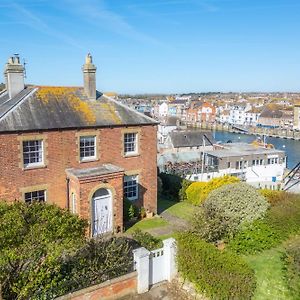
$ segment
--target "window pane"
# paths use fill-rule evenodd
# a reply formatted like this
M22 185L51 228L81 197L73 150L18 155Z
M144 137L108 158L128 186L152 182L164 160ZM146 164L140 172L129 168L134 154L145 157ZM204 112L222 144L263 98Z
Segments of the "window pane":
M124 179L124 197L128 198L130 200L134 200L138 199L138 176L136 175L132 176L125 176Z
M136 144L137 137L137 133L125 133L124 136L124 150L125 154L128 153L132 152L136 152L137 149Z
M45 190L38 190L40 191L36 191L25 193L25 202L28 203L32 203L33 201L44 202L46 200L45 197Z
M27 166L31 164L34 164L43 163L43 141L41 140L36 140L32 141L23 141L23 162L25 166Z
M80 137L80 157L81 159L86 158L95 158L95 143L96 137L94 136L83 136L85 137Z

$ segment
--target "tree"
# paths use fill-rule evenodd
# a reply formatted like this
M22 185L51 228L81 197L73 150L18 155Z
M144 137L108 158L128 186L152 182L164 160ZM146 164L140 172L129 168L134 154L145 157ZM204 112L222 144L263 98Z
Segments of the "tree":
M5 202L0 202L0 282L2 285L2 292L5 299L42 299L43 290L51 289L62 280L61 265L60 260L63 255L68 255L75 251L85 243L85 232L87 223L78 217L54 205L38 203L27 204L20 202L9 204Z

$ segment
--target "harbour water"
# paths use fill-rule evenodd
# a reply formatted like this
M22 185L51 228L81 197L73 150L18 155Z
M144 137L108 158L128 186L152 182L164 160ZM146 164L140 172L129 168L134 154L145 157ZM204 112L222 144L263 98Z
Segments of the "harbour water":
M266 137L266 143L273 144L276 149L285 151L287 156L287 168L291 169L298 163L300 162L300 141L297 141L289 139L283 139L271 137ZM250 143L256 139L256 136L252 135L243 134L235 133L220 131L216 131L213 133L216 141L227 142L229 141L234 142L243 142Z

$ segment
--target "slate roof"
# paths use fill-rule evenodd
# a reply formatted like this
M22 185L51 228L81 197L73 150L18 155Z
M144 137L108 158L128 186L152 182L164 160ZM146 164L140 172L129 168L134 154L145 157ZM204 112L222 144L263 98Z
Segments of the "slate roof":
M12 99L9 99L6 91L0 94L0 132L39 130L72 128L101 127L158 124L155 120L140 113L98 92L96 100L88 100L84 94L83 88L79 87L27 87Z
M269 118L282 118L283 114L283 112L279 110L273 110L266 108L261 112L260 117Z
M203 136L205 141L205 146L215 144L216 142L211 133L212 132L192 131L174 131L170 133L170 138L172 143L175 148L186 147L191 147L202 146L203 144Z

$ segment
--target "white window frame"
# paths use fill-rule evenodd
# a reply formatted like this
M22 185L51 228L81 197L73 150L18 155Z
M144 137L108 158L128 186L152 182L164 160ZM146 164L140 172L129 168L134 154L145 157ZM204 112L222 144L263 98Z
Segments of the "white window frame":
M96 135L87 135L85 136L80 136L79 139L79 157L81 162L96 160L97 158L97 139ZM81 148L82 150L81 141L82 139L86 139L89 138L93 138L94 140L94 155L92 156L81 156ZM88 146L84 145L84 147L90 147L92 146Z
M23 164L24 168L29 168L43 166L44 164L44 143L43 139L33 139L31 140L26 140L22 141L22 152ZM36 152L41 152L41 161L37 162L33 162L25 163L25 154L28 153L34 153L32 152L24 152L25 143L29 143L32 142L41 142L41 149L37 150L39 151L33 151Z
M71 212L74 214L78 213L77 212L77 198L75 193L72 193L71 196Z
M44 189L40 189L42 190L37 190L26 192L24 194L24 199L25 203L33 203L34 201L41 202L46 202L47 200L47 191ZM38 192L43 192L44 194L44 199L43 201L39 201L38 199L39 195L37 198L33 198L32 195L34 193L40 193ZM26 201L26 194L31 194L31 199L30 201Z
M139 197L139 176L137 175L125 175L124 178L124 182L123 186L124 192L124 197L131 201L137 200ZM135 187L136 191L135 190L136 195L134 196L128 196L129 191L126 191L126 189L130 188L134 187ZM135 181L135 183L131 183L130 185L126 186L126 183L132 182Z
M124 155L127 156L134 155L138 154L138 132L125 132L124 135L124 146L123 144L124 150ZM135 139L134 142L129 142L125 140L127 135L134 135ZM133 143L134 147L134 150L127 151L126 148L127 145L131 144Z

